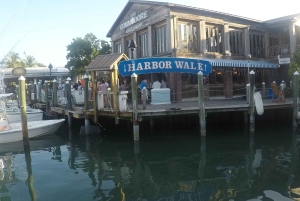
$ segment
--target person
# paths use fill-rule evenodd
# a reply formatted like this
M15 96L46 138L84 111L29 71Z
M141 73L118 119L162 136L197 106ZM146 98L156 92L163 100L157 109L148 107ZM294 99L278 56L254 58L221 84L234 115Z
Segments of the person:
M154 89L158 89L161 88L161 84L158 80L156 81L152 84L152 88Z
M161 83L161 88L167 88L167 84L163 79Z
M82 86L80 82L78 84L78 90L82 90Z
M128 89L127 86L127 82L128 81L124 80L120 87L120 91L126 91Z
M97 91L101 91L100 88L100 81L98 81L97 84Z
M145 87L147 87L147 79L143 79L145 80L142 80L141 84L139 86L140 91L141 90Z
M65 83L63 81L62 84L61 89L64 90L65 90Z
M107 88L108 88L106 85L104 80L102 80L102 82L99 86L100 91L105 92L107 92ZM107 107L108 100L107 99L107 94L105 94L103 95L104 103L104 107Z

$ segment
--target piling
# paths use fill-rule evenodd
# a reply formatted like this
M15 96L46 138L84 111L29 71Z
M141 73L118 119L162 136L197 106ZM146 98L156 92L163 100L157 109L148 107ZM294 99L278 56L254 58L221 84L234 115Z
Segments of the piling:
M247 104L249 104L249 91L250 85L249 82L246 86L246 96Z
M96 93L97 89L96 80L96 72L94 71L91 72L92 84L92 90L93 102L94 116L94 120L97 125L98 122L98 117L97 102Z
M141 96L143 108L143 110L146 110L146 105L147 95L147 91L146 87L144 87L141 92Z
M33 91L34 95L34 103L36 103L37 99L37 88L36 90L37 86L37 82L35 80L34 82L34 87Z
M115 120L115 124L118 125L119 123L118 112L119 114L118 92L118 68L119 67L115 66L113 68L113 74L112 72L113 79L111 85L112 83L112 89L114 93L114 97L113 99L114 103L113 106L114 104Z
M88 128L90 124L88 116L86 112L87 111L89 110L89 94L88 94L89 92L88 87L89 77L86 75L84 75L84 102L85 118L85 125L86 133L88 133Z
M265 83L263 81L262 86L262 97L265 97L266 96Z
M256 131L255 130L255 122L254 105L254 93L255 77L255 72L252 70L250 73L250 82L249 95L249 99L250 113L249 111L250 117L250 132Z
M20 93L19 95L20 90L19 89L19 85L16 85L16 91L15 92L18 100L20 97ZM25 85L24 87L24 92L25 90Z
M53 83L53 97L52 95L53 99L53 106L56 107L57 107L57 103L58 105L57 100L57 91L58 89L57 82L54 78Z
M25 83L25 89L26 101L30 100L28 98L28 85L29 84Z
M299 73L296 71L293 76L293 128L296 129L297 129L298 125L297 121L297 117L299 110L298 106L299 92Z
M66 86L67 90L67 97L68 105L68 109L71 109L72 108L71 95L71 78L69 77L67 78L68 86L67 88Z
M46 99L44 99L46 107L46 113L49 112L49 97L48 99L49 91L49 87L48 82L46 79L44 83L45 85L45 97L44 98Z
M38 82L38 99L41 103L42 99L41 96L42 98L41 91L42 87L41 82Z
M201 136L206 136L206 124L205 113L204 96L203 76L203 73L200 71L199 70L198 77L198 94L199 112L199 118L200 130Z
M132 99L133 117L133 133L134 141L138 141L139 139L139 130L138 113L137 95L137 80L138 76L134 73L131 75L131 79L132 95Z
M23 139L28 140L28 130L27 121L26 104L26 99L25 82L25 78L22 76L20 76L18 80L19 80L20 97L20 107L21 113L22 129Z

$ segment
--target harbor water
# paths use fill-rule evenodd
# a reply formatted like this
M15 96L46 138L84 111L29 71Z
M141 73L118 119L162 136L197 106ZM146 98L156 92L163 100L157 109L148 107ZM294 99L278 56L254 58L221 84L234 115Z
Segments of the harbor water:
M291 119L287 119L265 122L258 121L255 133L250 133L238 120L228 126L226 122L217 124L213 123L207 127L207 137L200 137L197 118L187 117L187 119L154 121L154 128L150 128L146 122L140 126L140 141L133 141L130 124L124 124L122 128L106 125L99 127L93 127L89 135L85 134L84 129L79 127L69 130L66 124L54 134L30 140L30 150L24 150L22 142L5 144L0 145L0 200L26 201L30 200L53 201L68 200L73 201L106 200L121 201L125 200L162 201L185 201L189 200L202 201L210 200L219 201L273 200L280 201L300 199L300 139L299 132L292 132Z

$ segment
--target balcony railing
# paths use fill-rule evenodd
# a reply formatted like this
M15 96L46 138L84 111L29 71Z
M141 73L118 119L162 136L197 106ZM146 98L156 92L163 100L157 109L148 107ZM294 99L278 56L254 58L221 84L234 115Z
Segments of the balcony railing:
M277 57L278 55L282 56L286 55L290 55L290 45L288 44L284 44L286 45L282 45L270 46L269 49L269 57Z

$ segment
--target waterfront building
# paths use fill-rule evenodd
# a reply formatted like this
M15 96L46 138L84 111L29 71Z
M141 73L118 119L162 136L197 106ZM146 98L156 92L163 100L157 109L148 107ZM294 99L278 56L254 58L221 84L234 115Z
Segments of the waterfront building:
M206 79L205 92L205 97L218 96L224 96L231 99L234 95L245 95L245 87L248 82L248 72L254 70L256 74L256 87L260 89L263 81L269 88L272 81L280 82L284 80L289 85L290 78L287 73L291 56L295 52L300 49L300 14L297 14L265 21L256 20L225 13L171 3L149 1L129 0L108 32L107 37L111 38L112 53L125 53L129 58L164 57L174 57L197 58L210 61L213 69ZM139 76L139 81L146 79L152 82L157 80L166 79L168 86L171 90L173 102L180 101L184 98L197 97L197 76L192 74L175 73L146 74ZM137 47L133 53L128 47L130 40L135 40Z

